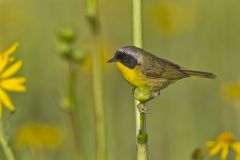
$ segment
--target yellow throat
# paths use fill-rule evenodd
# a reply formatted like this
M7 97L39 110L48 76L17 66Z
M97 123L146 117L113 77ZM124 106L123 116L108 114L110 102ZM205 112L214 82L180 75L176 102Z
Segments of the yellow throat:
M125 79L132 85L136 87L142 86L146 86L148 81L146 77L141 72L138 67L137 65L135 68L131 69L125 66L121 63L120 62L116 62L117 65L119 69L122 73Z

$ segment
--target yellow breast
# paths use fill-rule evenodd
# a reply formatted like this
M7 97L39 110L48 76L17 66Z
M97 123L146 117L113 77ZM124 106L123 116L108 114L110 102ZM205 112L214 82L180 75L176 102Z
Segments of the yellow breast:
M129 68L123 65L122 63L118 62L116 63L119 69L122 73L125 79L132 85L136 87L142 86L146 86L148 81L146 77L142 74L138 67L136 67L132 69Z

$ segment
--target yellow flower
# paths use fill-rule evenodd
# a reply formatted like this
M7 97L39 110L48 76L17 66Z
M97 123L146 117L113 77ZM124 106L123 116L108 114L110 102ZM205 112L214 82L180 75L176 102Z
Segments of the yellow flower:
M221 153L221 160L226 160L230 149L234 151L236 154L236 160L239 159L240 155L240 142L237 142L235 137L233 133L227 132L223 132L225 133L220 134L217 139L216 141L211 141L207 142L207 145L209 149L209 154L210 156L214 156L218 154L219 153Z
M25 124L21 127L18 130L14 140L14 147L17 149L22 149L26 147L30 147L33 149L47 149L52 150L50 149L55 149L61 145L63 141L63 132L60 128L53 125L41 123L28 123L26 124Z
M240 160L240 155L237 155L235 159L236 160Z
M16 109L15 108L10 98L6 92L6 91L19 92L23 92L27 90L23 84L26 80L26 78L24 77L11 77L19 71L21 67L23 62L20 60L17 61L13 63L14 58L11 54L15 51L18 45L18 43L15 43L8 49L0 54L0 118L2 114L2 106L4 106L11 111L13 111Z
M161 3L154 8L156 9L153 9L153 23L154 21L156 25L162 32L163 33L168 36L175 35L184 32L187 28L189 22L188 20L188 16L184 8L174 3Z
M199 17L197 13L199 8L197 3L195 1L191 1L191 3L183 4L179 4L176 2L163 1L159 3L152 7L151 11L148 13L151 13L150 18L151 16L151 22L156 30L161 32L163 35L167 37L178 36L194 27Z
M223 97L227 100L230 100L235 101L240 100L240 81L238 81L238 82L226 84L223 85L221 90L222 92Z

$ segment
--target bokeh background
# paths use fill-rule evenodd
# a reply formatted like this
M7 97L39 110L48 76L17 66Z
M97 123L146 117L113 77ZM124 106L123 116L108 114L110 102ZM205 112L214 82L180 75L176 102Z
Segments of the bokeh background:
M175 62L186 68L214 72L218 77L213 80L197 78L190 78L179 81L162 91L160 97L148 103L147 123L149 138L149 160L185 160L190 159L193 150L197 147L204 146L207 141L213 140L221 133L227 131L233 132L237 136L240 132L239 122L240 106L239 68L240 50L240 23L239 19L240 9L239 1L231 0L226 1L215 0L143 0L143 42L144 48L158 56ZM56 47L56 33L62 26L70 26L74 28L78 38L75 44L76 48L92 47L91 31L86 20L86 2L82 0L40 0L0 0L0 48L2 52L16 41L20 41L20 46L14 54L25 62L20 74L27 77L27 92L23 94L10 94L16 106L16 112L9 118L3 120L8 124L7 135L18 159L33 159L32 153L39 159L50 160L54 159L63 160L78 159L74 148L73 135L68 115L62 110L61 103L66 91L68 72L68 63L60 57ZM107 141L107 156L109 160L131 160L136 159L134 98L132 94L132 88L121 76L115 65L106 63L107 59L111 58L117 48L132 44L132 6L131 1L125 0L118 1L104 0L99 0L99 15L101 24L103 53L102 59L103 75L103 99L106 119ZM94 111L93 102L91 61L88 57L85 63L79 66L77 91L78 125L80 132L80 149L85 160L93 160L95 156ZM39 147L32 136L38 133L50 141L45 149L38 149L33 153L34 147ZM9 111L5 110L3 114L7 115ZM1 151L1 159L4 159ZM31 145L26 147L25 143Z

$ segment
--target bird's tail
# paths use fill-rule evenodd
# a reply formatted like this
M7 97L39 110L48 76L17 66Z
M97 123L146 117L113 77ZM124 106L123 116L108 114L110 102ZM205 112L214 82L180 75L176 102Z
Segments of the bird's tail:
M186 70L182 70L190 76L195 76L203 78L213 78L211 79L217 78L215 77L217 76L212 73L205 72L199 71Z

